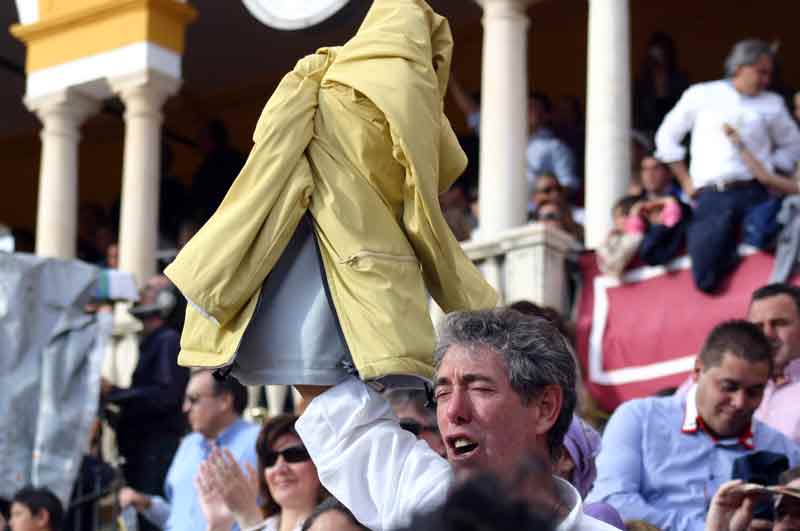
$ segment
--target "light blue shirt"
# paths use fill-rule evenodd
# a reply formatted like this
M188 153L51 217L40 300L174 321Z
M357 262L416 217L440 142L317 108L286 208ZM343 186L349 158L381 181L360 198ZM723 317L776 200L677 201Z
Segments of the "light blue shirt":
M702 531L705 527L705 518L710 500L720 485L731 478L734 459L755 451L766 450L787 455L792 467L800 464L800 447L777 431L756 420L752 421L751 433L747 438L715 440L697 426L697 413L694 386L684 399L676 396L632 400L621 405L611 417L604 432L601 451L596 461L598 473L593 489L586 502L607 502L619 511L624 520L640 519L670 531Z
M194 484L194 479L198 472L200 464L207 458L212 449L212 443L200 434L195 432L188 435L183 439L172 461L165 482L165 490L166 500L156 497L151 498L151 508L144 513L148 519L168 530L175 531L202 531L206 529L206 523L200 508L198 497ZM257 460L255 446L260 429L257 425L239 419L221 433L214 443L217 447L229 449L242 468L246 462L257 468Z
M540 127L529 139L526 150L527 178L532 191L537 176L546 173L554 175L562 186L569 188L576 189L581 185L577 176L575 160L570 148L555 136L549 128Z

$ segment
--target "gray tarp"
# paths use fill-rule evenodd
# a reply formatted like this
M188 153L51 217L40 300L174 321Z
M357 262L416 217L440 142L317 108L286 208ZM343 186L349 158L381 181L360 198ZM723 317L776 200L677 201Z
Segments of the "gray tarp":
M90 300L100 269L81 262L39 258L31 255L0 253L0 457L0 496L9 497L26 483L50 487L64 503L68 500L87 444L90 427L97 413L100 371L105 340L110 332L110 319L84 313L83 307Z

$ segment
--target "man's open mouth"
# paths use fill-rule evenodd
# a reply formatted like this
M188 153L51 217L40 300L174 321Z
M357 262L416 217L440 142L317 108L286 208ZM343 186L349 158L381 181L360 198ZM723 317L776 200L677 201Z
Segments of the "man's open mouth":
M478 443L472 441L468 439L463 437L459 437L452 441L451 444L453 450L456 455L465 455L470 453L478 448Z

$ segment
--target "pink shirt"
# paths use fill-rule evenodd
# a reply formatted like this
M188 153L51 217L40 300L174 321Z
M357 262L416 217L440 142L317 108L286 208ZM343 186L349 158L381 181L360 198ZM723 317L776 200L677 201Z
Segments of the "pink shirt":
M762 401L754 416L757 419L776 429L795 442L800 443L800 358L790 363L785 370L786 382L779 386L771 380L767 383Z

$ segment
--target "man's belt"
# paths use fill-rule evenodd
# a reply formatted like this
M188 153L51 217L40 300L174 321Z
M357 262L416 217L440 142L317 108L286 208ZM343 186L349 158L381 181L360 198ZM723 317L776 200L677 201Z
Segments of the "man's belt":
M695 196L707 191L725 192L733 189L751 187L759 182L755 179L749 179L745 180L730 180L717 182L697 188L695 192Z

